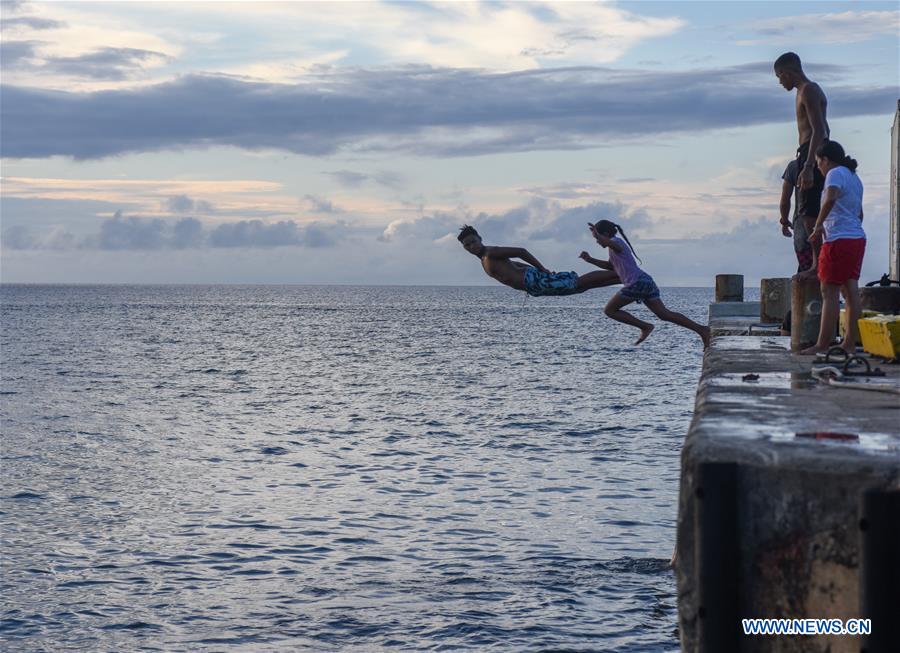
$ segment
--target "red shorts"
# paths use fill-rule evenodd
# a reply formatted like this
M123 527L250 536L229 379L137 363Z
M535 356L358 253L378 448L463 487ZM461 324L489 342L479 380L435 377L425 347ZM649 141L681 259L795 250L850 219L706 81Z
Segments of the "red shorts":
M843 285L849 279L859 280L866 242L865 237L856 239L841 239L824 243L820 251L817 270L819 279L825 284Z

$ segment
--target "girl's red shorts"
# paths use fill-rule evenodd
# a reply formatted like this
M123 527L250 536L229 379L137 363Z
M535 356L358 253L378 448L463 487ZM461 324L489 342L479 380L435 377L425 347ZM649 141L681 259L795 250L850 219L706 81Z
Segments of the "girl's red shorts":
M824 243L819 254L818 267L818 276L821 281L828 284L842 285L849 279L859 280L866 242L866 238L842 239Z

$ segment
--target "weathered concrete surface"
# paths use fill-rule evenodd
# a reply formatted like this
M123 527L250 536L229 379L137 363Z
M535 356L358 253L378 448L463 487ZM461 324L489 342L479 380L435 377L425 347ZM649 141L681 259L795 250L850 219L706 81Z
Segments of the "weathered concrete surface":
M851 637L735 636L730 643L717 645L709 641L709 620L723 614L722 606L733 600L740 617L815 618L861 618L859 505L864 491L874 488L900 490L900 395L828 387L813 380L809 373L813 359L791 354L789 337L716 337L705 356L693 422L683 450L678 525L677 572L682 650L689 653L800 652L840 653L860 650L860 639ZM709 498L723 499L709 483L708 463L733 463L732 498L724 500L722 533L715 532L719 522L703 521L702 511L709 515ZM722 535L721 550L733 549L736 563L716 569L698 542L703 541L697 524L713 525L712 548L717 548L715 537ZM881 366L895 382L900 382L900 366ZM816 439L823 432L843 434L834 439ZM726 570L720 584L710 575ZM755 381L743 381L745 374L759 375Z

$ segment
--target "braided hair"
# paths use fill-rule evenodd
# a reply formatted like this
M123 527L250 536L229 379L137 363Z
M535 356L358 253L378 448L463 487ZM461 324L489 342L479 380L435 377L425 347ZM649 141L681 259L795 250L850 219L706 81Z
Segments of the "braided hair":
M636 258L642 263L642 261L634 249L628 238L625 234L621 226L608 220L601 220L594 224L595 230L599 233L611 238L615 236L618 232L622 236Z

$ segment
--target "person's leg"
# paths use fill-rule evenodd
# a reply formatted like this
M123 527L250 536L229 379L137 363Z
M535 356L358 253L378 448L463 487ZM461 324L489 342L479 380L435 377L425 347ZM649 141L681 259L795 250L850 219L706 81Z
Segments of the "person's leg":
M813 251L811 247L807 247L806 249L796 252L796 255L798 263L797 274L813 268L812 262L813 258Z
M821 243L817 242L811 244L812 259L809 268L797 274L802 278L812 278L817 274L817 270L820 251ZM817 216L802 216L802 219L806 233L810 234L813 232L817 218Z
M704 343L704 347L708 347L710 342L710 331L709 327L701 325L682 314L678 312L672 311L665 306L660 298L645 300L645 304L655 315L661 319L678 325L691 330L698 334Z
M621 292L617 292L609 301L604 309L604 313L609 317L617 321L639 328L641 331L641 335L635 344L639 344L649 336L654 327L650 324L639 319L627 312L620 309L636 300L625 297Z
M821 208L821 197L824 186L824 178L817 166L813 166L814 170L814 182L812 187L798 191L798 215L803 216L803 221L807 234L812 234ZM821 241L812 244L812 260L811 267L806 271L798 274L802 278L812 278L817 274L818 262L820 258L822 245Z
M815 345L801 351L800 355L811 355L822 352L826 352L829 348L834 337L834 329L839 313L839 307L840 285L827 283L823 281L821 285L822 307L819 336Z
M613 285L621 283L618 276L614 271L596 270L579 276L576 282L576 288L581 292L589 289Z
M846 320L844 332L845 334L841 345L849 354L854 354L856 346L857 340L858 321L861 316L861 303L858 286L858 280L854 279L848 279L846 283L841 287L846 303Z
M812 253L804 220L800 215L795 215L792 222L793 236L793 244L798 264L797 273L802 272L810 268Z

